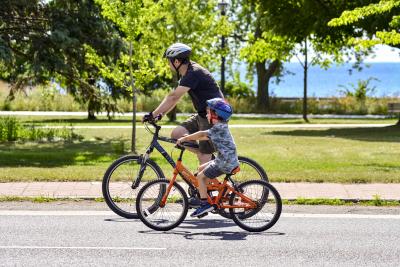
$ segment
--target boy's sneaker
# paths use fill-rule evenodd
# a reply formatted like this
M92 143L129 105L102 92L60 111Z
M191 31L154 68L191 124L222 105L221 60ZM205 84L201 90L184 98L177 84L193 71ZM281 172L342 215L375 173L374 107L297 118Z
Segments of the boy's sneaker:
M207 203L202 203L199 208L198 208L189 216L193 217L197 217L203 215L203 214L211 211L214 210L214 206L210 205L207 201Z
M201 202L200 198L193 196L194 197L190 197L189 200L188 198L189 208L196 208L200 207L201 203Z

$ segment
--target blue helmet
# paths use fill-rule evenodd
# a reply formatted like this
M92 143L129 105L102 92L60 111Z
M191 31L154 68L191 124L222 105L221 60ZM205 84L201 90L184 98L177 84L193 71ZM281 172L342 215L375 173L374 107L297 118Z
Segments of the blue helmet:
M233 110L230 104L223 99L221 98L214 98L206 101L208 107L216 113L218 117L227 122L233 113Z

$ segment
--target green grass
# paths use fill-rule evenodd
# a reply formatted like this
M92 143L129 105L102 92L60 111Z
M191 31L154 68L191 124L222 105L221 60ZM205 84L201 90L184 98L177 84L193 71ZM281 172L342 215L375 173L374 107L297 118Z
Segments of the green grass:
M380 128L318 129L231 129L238 147L239 154L253 158L265 168L272 182L323 182L346 183L400 183L400 127L395 126ZM76 133L84 136L85 140L70 142L35 143L20 143L16 142L0 144L0 182L21 181L100 181L104 173L111 162L123 154L127 154L130 147L130 129L75 129ZM150 140L151 136L143 129L137 129L137 151L143 153ZM167 177L171 176L172 172L171 168L156 150L151 157L160 165ZM194 155L187 152L184 156L184 162L190 169L195 170L197 166L197 161ZM166 149L176 160L178 153L171 144L165 144ZM169 135L171 129L162 129L162 135Z
M282 201L283 205L311 205L315 206L318 205L341 206L376 206L385 207L396 206L400 206L400 201L388 200L383 200L376 198L373 200L352 200L330 199L319 198L315 199L300 198L292 200L283 199ZM0 202L23 202L27 201L37 203L45 203L63 201L75 201L73 202L85 201L104 202L103 198L88 199L72 198L55 198L39 196L40 197L31 197L9 196L0 196ZM170 201L173 203L179 199L171 199Z
M373 200L350 200L334 199L314 198L316 199L299 198L292 200L285 200L287 199L282 200L283 205L318 205L341 206L353 206L357 205L362 206L400 206L400 201L390 200L383 200L376 196Z
M56 198L40 196L34 197L29 197L11 196L0 196L0 202L20 202L27 201L37 203L44 203L62 201L81 201L81 199L63 198Z
M78 126L124 126L122 125L128 126L132 125L132 119L129 117L121 116L117 116L110 121L105 116L99 116L95 121L89 120L84 116L18 116L17 118L26 124L32 124L33 121L37 125L48 125L69 126L73 125ZM397 119L388 118L386 119L310 119L310 124L396 124ZM256 118L241 118L233 117L230 122L230 124L305 124L304 119L278 119ZM175 125L185 120L187 117L178 117L178 123L171 123L164 119L162 120L161 125ZM137 125L143 125L140 121L141 117L137 117Z

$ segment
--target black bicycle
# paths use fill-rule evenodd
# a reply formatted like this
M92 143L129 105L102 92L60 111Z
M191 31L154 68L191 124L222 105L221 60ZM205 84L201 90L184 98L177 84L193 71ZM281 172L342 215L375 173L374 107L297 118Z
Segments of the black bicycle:
M150 158L151 153L156 149L174 169L176 165L174 161L170 155L164 149L159 142L160 141L176 144L176 139L159 136L161 126L157 125L156 121L144 123L146 131L153 135L152 140L145 153L141 155L126 155L119 158L112 163L104 174L102 185L103 196L110 209L120 216L130 219L138 218L136 212L135 201L140 188L142 187L142 181L150 181L160 179L166 179L164 173L157 163ZM234 178L242 182L253 180L262 180L268 182L268 177L264 169L255 161L249 158L242 156L238 156L240 171ZM190 197L199 196L198 189L188 183L188 194ZM225 218L232 218L227 209L222 209L217 212ZM193 143L184 143L187 147L198 148L198 145ZM149 124L155 128L154 132L149 128Z

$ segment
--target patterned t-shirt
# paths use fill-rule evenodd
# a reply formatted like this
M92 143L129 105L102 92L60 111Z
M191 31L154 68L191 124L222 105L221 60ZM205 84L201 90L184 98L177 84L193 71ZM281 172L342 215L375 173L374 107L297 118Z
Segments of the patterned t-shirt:
M218 167L222 172L226 173L230 173L235 167L239 166L235 142L229 130L227 123L220 122L213 125L207 132L209 138L213 144L218 153L215 162Z

